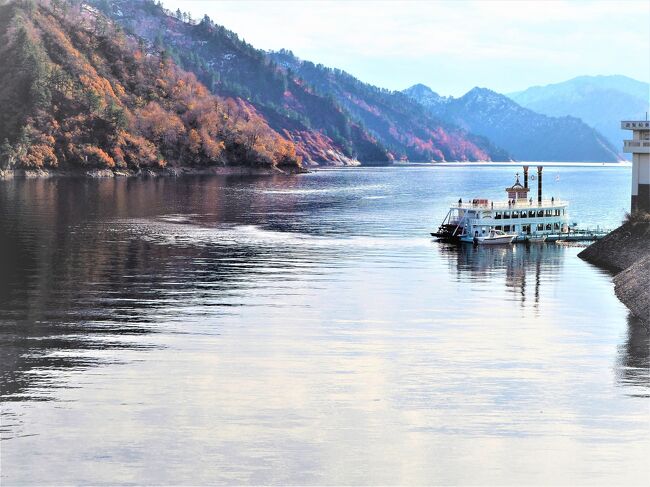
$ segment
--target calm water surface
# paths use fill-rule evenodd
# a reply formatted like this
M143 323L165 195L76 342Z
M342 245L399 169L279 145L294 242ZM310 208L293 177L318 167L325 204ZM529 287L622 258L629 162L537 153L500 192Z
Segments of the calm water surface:
M427 236L458 197L500 198L513 179L513 168L417 168L330 170L293 178L201 178L98 181L52 180L0 182L0 285L1 485L30 484L591 484L648 485L650 478L650 369L648 339L614 295L610 275L576 258L580 248L547 245L494 248L455 247L434 242ZM546 168L546 195L571 199L572 219L586 225L617 226L629 201L629 168Z

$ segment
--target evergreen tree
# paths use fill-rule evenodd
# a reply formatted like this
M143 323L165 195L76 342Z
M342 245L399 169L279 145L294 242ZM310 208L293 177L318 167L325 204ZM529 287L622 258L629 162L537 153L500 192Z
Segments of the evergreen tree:
M6 137L3 142L0 146L0 168L9 169L13 167L15 162L14 159L13 148Z

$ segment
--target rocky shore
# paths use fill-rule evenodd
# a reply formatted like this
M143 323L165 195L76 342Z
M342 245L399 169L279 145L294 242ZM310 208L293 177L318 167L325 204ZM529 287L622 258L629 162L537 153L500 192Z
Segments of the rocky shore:
M593 264L613 272L616 295L646 327L650 327L650 214L631 216L624 224L601 240L593 244L580 253L579 257Z
M60 169L24 169L0 170L0 180L18 178L32 179L39 178L72 177L82 177L98 179L103 178L126 177L176 177L188 175L266 176L308 173L309 171L302 168L298 169L294 167L280 168L275 166L269 167L234 166L214 166L204 168L182 167L169 167L161 169L142 169L137 171L126 169L76 169L72 170Z

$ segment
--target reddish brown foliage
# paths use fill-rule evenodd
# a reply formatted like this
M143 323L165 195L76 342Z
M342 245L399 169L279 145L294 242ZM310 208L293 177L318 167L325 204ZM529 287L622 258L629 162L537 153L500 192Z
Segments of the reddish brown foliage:
M9 95L19 87L0 88L0 99L8 111L17 115L4 123L11 124L12 141L18 165L26 167L57 167L59 163L108 168L164 167L168 163L175 165L251 164L268 166L301 164L293 145L271 129L253 107L241 101L214 97L193 75L181 71L173 63L154 54L145 54L126 38L111 28L104 35L98 35L100 19L88 14L56 14L43 1L29 13L17 5L1 7L17 28L3 29L5 49L0 49L0 65L12 66L9 60L22 54L36 60L27 67L33 70L29 78L42 100L41 106L28 105ZM12 83L11 67L0 80L5 85Z

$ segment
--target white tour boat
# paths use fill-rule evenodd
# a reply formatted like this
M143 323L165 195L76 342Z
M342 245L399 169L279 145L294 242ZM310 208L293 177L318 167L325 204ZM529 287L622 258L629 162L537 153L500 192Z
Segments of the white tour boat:
M487 236L478 236L474 238L474 242L478 244L486 245L490 245L511 244L518 235L512 234L506 234L505 232L498 230L490 230Z
M508 200L499 202L486 199L474 199L465 202L461 199L453 205L437 231L431 234L442 240L458 242L485 243L493 232L500 232L513 237L511 241L518 242L533 242L554 241L570 234L568 219L568 202L557 199L542 199L542 168L538 165L538 197L536 201L529 197L528 176L528 167L524 165L524 185L520 183L518 173L514 185L506 189Z

